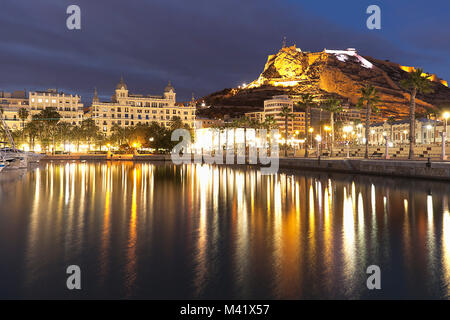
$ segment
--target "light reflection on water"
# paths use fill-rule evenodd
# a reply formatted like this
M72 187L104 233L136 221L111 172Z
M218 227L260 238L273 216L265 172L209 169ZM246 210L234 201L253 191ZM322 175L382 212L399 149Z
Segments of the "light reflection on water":
M288 298L448 298L450 293L450 215L448 203L450 188L448 183L315 173L283 172L275 176L262 176L257 170L204 165L180 166L161 164L122 162L84 163L45 163L20 177L10 177L13 173L5 172L0 179L0 297L67 298L72 297L95 298ZM65 268L72 264L80 265L82 272L82 292L65 291ZM374 292L366 289L366 268L373 264L380 265L382 273L382 291Z

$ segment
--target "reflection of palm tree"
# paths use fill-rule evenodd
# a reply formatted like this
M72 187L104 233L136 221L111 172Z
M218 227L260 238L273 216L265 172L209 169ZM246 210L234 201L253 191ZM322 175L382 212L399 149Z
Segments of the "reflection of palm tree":
M330 155L331 157L333 153L334 137L334 117L335 113L343 112L342 111L343 109L341 104L341 100L335 99L336 98L331 98L326 101L325 108L330 114L330 118L331 136L330 151Z
M360 108L364 107L365 104L366 113L365 136L365 153L364 158L368 159L368 152L369 134L371 119L370 119L372 111L376 111L378 110L376 105L380 100L379 96L378 96L376 88L370 85L360 89L361 98L360 96L357 106Z
M417 93L421 93L424 94L433 92L433 89L431 87L431 82L426 78L422 76L423 70L419 68L416 71L409 73L407 78L400 81L400 83L403 88L409 91L410 95L410 113L409 111L410 121L409 139L410 143L409 154L409 159L413 159L414 155L415 137L415 113L416 103L415 101Z

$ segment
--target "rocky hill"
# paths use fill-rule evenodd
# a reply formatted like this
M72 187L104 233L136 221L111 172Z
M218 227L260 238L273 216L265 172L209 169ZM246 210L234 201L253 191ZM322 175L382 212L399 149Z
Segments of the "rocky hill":
M359 90L364 86L369 84L376 87L381 98L380 109L382 117L395 116L400 118L408 115L409 101L409 94L399 86L400 80L406 78L414 68L400 65L400 64L359 55L355 49L339 50L325 50L321 52L304 52L294 46L282 48L277 54L269 56L263 71L257 79L244 87L226 89L212 94L204 98L207 103L217 106L226 106L229 111L233 111L233 106L248 106L247 109L263 107L263 101L275 95L288 94L293 100L299 100L301 94L306 93L313 94L318 102L323 101L332 96L339 98L351 105L355 105L360 97ZM445 81L440 79L435 75L426 75L432 83L434 93L425 95L419 94L417 98L418 112L422 111L426 108L438 110L442 105L450 103L450 91Z

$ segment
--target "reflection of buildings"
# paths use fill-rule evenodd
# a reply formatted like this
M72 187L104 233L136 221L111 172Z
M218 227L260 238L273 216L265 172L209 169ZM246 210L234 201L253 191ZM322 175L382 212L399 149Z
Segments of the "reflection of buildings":
M179 106L175 104L175 97L176 95L174 87L169 83L166 87L162 96L151 95L131 94L123 80L121 79L110 102L100 102L96 91L95 93L89 113L92 118L94 118L96 123L104 133L110 133L112 126L116 124L122 127L132 126L140 124L149 124L152 122L156 122L163 126L169 127L172 120L176 117L180 118L184 122L194 129L195 123L195 113L196 109L194 105L184 106Z
M288 107L293 114L294 118L288 120L288 127L291 135L300 133L304 133L305 129L305 112L294 112L294 104L292 100L286 95L280 95L278 96L274 96L272 99L264 101L264 107L263 111L249 112L245 114L247 118L258 120L256 121L263 122L268 117L273 117L280 131L284 132L285 123L285 119L280 115L284 107Z

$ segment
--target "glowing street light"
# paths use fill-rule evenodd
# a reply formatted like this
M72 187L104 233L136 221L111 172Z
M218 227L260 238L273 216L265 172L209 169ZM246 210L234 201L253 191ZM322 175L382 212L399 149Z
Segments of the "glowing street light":
M315 139L317 142L317 153L319 158L320 154L320 147L321 143L320 142L322 141L322 137L320 135L316 135Z

